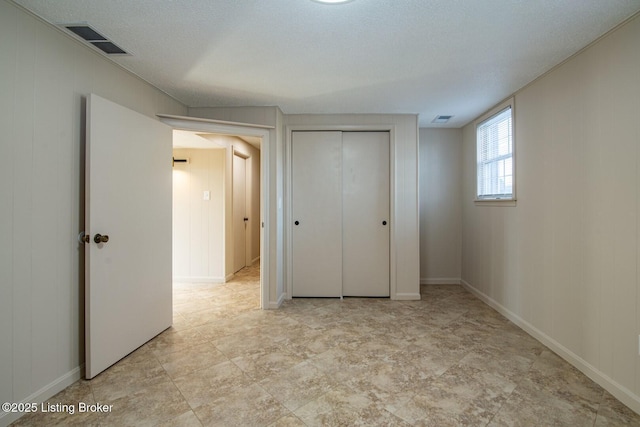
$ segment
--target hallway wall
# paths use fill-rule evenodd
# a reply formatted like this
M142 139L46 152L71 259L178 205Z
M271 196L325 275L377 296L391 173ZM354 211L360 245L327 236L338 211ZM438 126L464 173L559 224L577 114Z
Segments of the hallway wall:
M188 163L175 163L173 169L173 277L175 282L202 282L225 283L224 261L225 257L224 250L225 164L225 149L174 149L174 157L178 159L188 159ZM209 191L210 199L204 201L204 191Z

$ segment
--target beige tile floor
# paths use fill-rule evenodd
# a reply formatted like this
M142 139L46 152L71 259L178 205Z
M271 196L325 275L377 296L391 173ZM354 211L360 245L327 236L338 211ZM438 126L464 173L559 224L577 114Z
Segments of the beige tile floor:
M640 425L640 417L617 401L611 395L461 287L451 285L422 287L422 301L401 302L382 299L296 299L286 302L280 310L259 311L258 267L250 267L240 272L233 281L223 285L195 284L174 284L174 326L91 381L80 380L49 401L78 407L78 402L112 404L111 413L43 413L24 416L14 425L199 426L459 426L520 426L555 425L578 426Z

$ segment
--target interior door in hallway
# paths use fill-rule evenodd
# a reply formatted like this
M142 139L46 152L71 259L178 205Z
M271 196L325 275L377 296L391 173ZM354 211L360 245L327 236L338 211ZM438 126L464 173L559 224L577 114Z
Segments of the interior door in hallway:
M246 162L246 157L238 153L234 152L233 159L233 191L232 195L233 199L233 228L234 244L233 248L234 254L234 273L244 268L247 264L247 223L249 219L247 215Z
M343 178L342 183L343 207L343 296L388 297L390 293L389 280L389 259L390 227L389 223L390 203L389 172L389 132L344 132L342 139L342 158Z
M292 263L292 296L297 297L340 297L342 293L342 196L341 183L342 133L338 131L294 131L292 138L292 227L291 259Z

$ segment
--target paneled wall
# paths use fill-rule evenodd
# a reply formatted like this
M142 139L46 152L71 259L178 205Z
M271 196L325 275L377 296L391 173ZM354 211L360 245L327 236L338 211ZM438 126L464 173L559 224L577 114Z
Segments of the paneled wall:
M224 262L224 245L225 169L226 149L174 149L174 157L178 159L188 159L188 163L175 163L173 169L173 273L174 281L198 282L202 281L224 283L225 279ZM204 190L209 192L209 200L204 200Z
M151 117L159 112L186 115L185 107L93 51L10 3L2 0L0 6L0 156L3 164L0 170L0 313L0 402L34 401L49 397L79 377L84 358L84 281L83 248L76 239L84 224L84 97L92 92ZM13 417L0 412L0 425L8 423Z
M461 276L461 262L462 176L462 129L453 129L420 128L419 132L420 140L419 150L420 162L420 189L420 280L422 284L459 284Z
M598 382L636 411L640 413L640 358L638 352L640 325L640 49L640 18L636 17L515 95L515 130L517 207L490 207L474 205L475 138L473 124L463 130L463 181L462 278L467 285Z

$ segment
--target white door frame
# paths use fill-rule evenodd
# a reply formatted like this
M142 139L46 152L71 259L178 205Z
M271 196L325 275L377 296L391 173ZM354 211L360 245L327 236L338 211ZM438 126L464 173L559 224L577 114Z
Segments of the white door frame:
M260 158L261 162L260 197L261 204L260 209L261 234L260 239L260 304L262 309L269 309L270 282L269 277L269 253L268 249L270 240L269 219L269 157L270 131L275 127L262 125L190 117L161 114L156 114L161 121L177 130L208 132L234 136L239 135L260 137L262 140Z
M307 125L287 125L285 129L285 196L285 216L284 221L286 260L287 298L292 299L292 256L291 252L292 244L292 188L291 184L292 176L292 136L294 131L376 131L389 132L389 171L390 223L389 250L390 258L389 262L390 298L396 300L397 289L395 228L396 230L396 210L397 206L395 186L396 166L396 125L392 124L368 125Z

